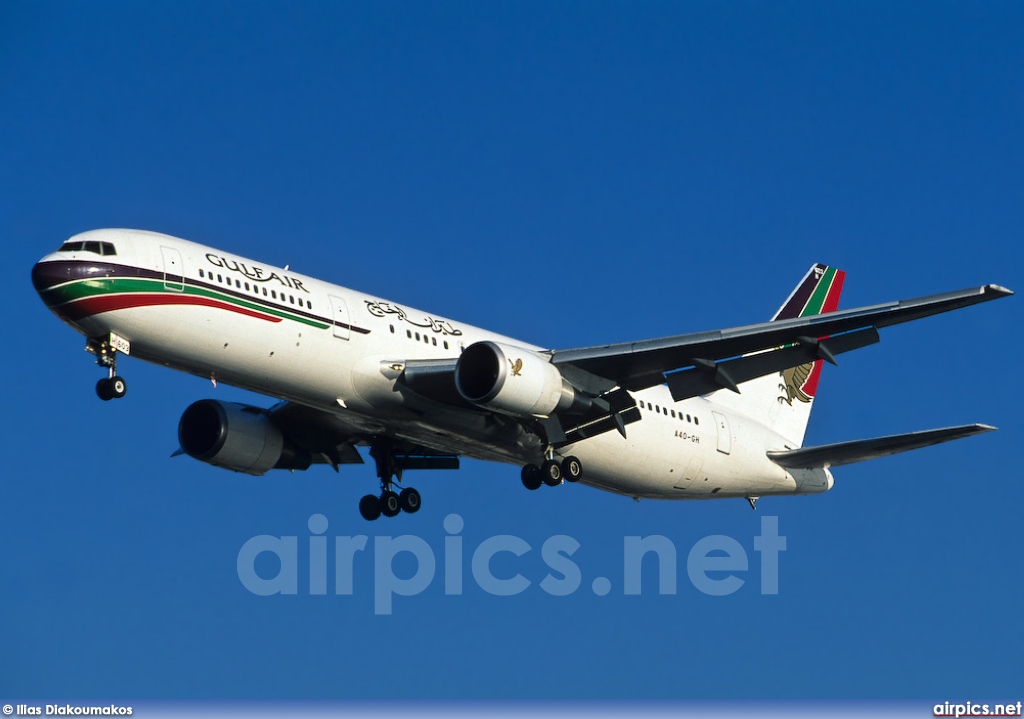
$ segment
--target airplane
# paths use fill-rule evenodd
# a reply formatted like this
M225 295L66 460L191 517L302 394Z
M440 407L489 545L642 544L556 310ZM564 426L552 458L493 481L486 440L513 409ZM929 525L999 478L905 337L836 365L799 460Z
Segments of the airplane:
M822 493L834 487L833 467L898 453L994 430L990 425L974 424L809 447L802 446L824 361L835 364L837 355L879 342L879 329L1014 294L997 284L848 310L837 309L846 273L823 264L813 265L769 322L633 342L566 349L546 349L204 245L150 231L105 228L77 234L32 267L33 285L51 312L86 337L86 348L107 372L95 389L102 400L124 397L128 385L118 373L118 356L131 356L279 399L269 409L205 398L190 405L179 419L179 452L215 466L256 476L273 469L304 470L315 464L339 466L365 462L357 447L369 447L381 489L360 499L359 511L366 520L419 511L421 493L401 483L406 470L457 469L460 456L519 465L526 489L576 482L636 499L746 499L753 509L760 497Z

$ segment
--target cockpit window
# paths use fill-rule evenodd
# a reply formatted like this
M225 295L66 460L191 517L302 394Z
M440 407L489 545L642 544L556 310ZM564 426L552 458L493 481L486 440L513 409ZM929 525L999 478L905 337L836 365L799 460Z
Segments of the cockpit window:
M61 245L58 251L67 252L78 252L83 251L105 256L114 256L117 254L114 245L109 242L85 241L69 241Z

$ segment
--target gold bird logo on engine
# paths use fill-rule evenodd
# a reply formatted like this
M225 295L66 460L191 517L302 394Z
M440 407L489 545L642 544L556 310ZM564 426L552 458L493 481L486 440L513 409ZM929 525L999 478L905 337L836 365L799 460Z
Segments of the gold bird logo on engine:
M511 366L512 372L512 376L521 376L521 370L523 366L523 362L522 358L519 358L514 361L510 359L509 361Z

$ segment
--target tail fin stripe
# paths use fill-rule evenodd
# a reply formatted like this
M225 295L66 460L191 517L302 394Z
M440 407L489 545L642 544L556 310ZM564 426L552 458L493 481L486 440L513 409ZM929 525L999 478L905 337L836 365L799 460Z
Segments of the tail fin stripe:
M829 268L824 274L818 282L814 292L800 315L802 317L816 315L822 312L822 309L827 299L836 274L835 268Z
M828 268L824 265L818 264L811 267L800 283L793 291L779 310L772 319L775 321L800 317L809 300L818 284L819 278Z
M838 308L840 297L843 288L846 272L837 269L830 289L822 310L822 314L826 313L835 312Z

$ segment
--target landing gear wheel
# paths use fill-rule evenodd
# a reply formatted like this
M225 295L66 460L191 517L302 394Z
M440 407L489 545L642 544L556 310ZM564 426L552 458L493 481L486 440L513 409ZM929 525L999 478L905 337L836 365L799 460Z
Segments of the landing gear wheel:
M402 510L400 499L398 494L389 490L385 490L381 496L379 501L381 513L387 517L393 517L398 515Z
M359 501L359 510L362 517L368 521L373 521L379 518L381 514L381 499L374 495L366 495Z
M549 486L556 486L560 484L562 480L562 469L558 462L552 460L548 460L543 463L541 470L542 481Z
M410 513L415 513L421 508L421 497L419 492L412 487L403 489L399 496L399 501L401 510Z
M126 394L127 388L125 380L117 375L112 377L105 378L98 381L96 387L96 392L100 399L107 401L117 398L121 398Z
M110 385L110 379L105 378L98 381L96 385L96 393L99 398L104 401L108 401L114 398L114 394Z
M563 460L561 467L562 473L567 481L572 482L576 482L581 478L583 471L582 464L579 459L574 456L569 456Z
M529 490L536 490L540 488L543 482L540 472L540 468L532 464L528 464L522 468L521 479L524 486Z
M125 380L117 375L108 380L109 385L113 398L121 398L126 395L127 387Z

